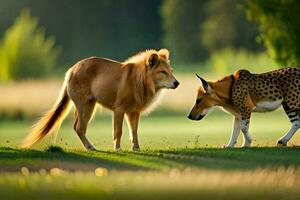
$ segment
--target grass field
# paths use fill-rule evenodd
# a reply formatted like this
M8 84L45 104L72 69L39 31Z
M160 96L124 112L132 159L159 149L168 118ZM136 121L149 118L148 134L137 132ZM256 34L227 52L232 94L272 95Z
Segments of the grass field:
M99 111L88 127L87 136L99 151L86 153L78 137L72 129L73 119L72 115L64 122L57 136L49 135L41 142L29 149L20 149L20 143L40 112L50 107L59 91L61 82L56 80L50 81L38 81L19 83L12 83L0 86L1 93L6 95L0 99L0 163L0 199L8 200L61 199L204 199L298 199L300 195L300 147L300 134L296 134L290 142L288 148L275 148L276 141L290 128L290 123L281 108L275 112L263 114L254 114L250 124L250 131L253 138L253 148L222 149L222 146L227 143L230 136L232 121L232 116L216 110L200 122L191 121L185 118L194 101L194 95L198 82L194 77L180 74L179 79L182 83L176 92L172 90L167 91L159 107L148 116L143 116L139 125L139 136L141 151L136 153L130 151L131 147L128 131L125 123L122 141L122 152L113 152L111 118L108 111ZM242 137L240 136L237 147L241 145Z
M129 137L125 126L122 141L123 151L116 153L112 149L111 120L106 116L98 117L91 122L88 132L88 137L95 145L99 152L86 152L83 148L72 128L72 123L69 119L62 125L55 144L53 136L49 136L46 140L35 146L30 150L19 149L18 145L26 134L26 131L34 121L0 121L0 172L0 185L1 199L145 199L279 199L296 199L300 194L300 148L295 147L283 148L274 147L276 141L289 127L289 123L281 110L274 113L254 115L250 128L254 139L254 148L223 149L219 148L229 139L232 120L231 116L216 111L200 122L195 122L187 120L184 114L170 115L165 114L160 117L158 112L142 118L139 133L142 151L137 153L131 153ZM290 145L299 145L300 135L295 135ZM46 149L53 144L63 147ZM239 145L243 142L240 137Z
M139 125L139 137L141 147L145 150L181 148L218 147L227 143L230 136L232 123L232 116L221 111L216 110L201 121L192 121L187 119L185 113L179 114L160 114L159 111L147 116L143 116ZM254 114L250 123L250 131L254 140L252 145L259 146L274 146L277 139L281 137L290 127L289 121L281 109L272 113L258 114ZM94 145L100 150L112 150L112 126L111 117L105 115L95 117L88 126L87 136ZM34 120L22 121L1 120L0 125L0 146L17 148L27 133ZM63 123L56 140L54 134L49 136L41 143L33 148L43 149L50 145L58 145L64 148L77 149L83 150L82 145L77 135L73 130L73 117ZM123 150L130 150L130 138L128 133L126 124L124 122L122 141ZM296 134L292 139L290 145L300 145L300 135ZM242 135L240 135L238 145L242 144Z
M6 171L1 173L0 182L1 199L136 199L269 199L297 199L300 194L299 188L300 184L299 156L300 152L298 148L275 149L271 148L236 149L188 149L145 151L138 153L125 152L117 153L107 151L103 152L90 153L79 151L56 152L34 151L26 151L2 148L0 152L1 158L1 168ZM29 169L21 166L27 166Z

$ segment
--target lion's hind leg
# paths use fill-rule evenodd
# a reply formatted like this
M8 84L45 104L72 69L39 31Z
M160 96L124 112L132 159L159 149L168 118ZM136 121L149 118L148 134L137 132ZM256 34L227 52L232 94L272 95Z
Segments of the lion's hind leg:
M83 144L87 150L96 150L92 144L90 143L86 137L86 134L87 126L93 114L95 107L96 102L95 101L91 101L81 105L76 105L75 116L74 128L80 139Z

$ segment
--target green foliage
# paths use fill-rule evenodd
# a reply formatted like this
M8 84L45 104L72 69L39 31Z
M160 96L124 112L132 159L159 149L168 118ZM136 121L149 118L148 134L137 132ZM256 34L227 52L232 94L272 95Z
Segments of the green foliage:
M248 10L248 15L250 19L257 21L260 25L260 39L264 44L267 48L270 55L279 63L283 65L289 65L294 66L300 64L300 1L296 0L266 0L262 1L258 0L247 0Z
M0 48L0 64L1 68L0 75L0 80L18 79L34 78L44 76L50 73L54 65L56 65L59 52L59 49L55 47L55 42L53 37L46 37L44 29L38 27L38 23L36 18L31 17L29 10L23 10L20 15L15 21L13 25L9 27L5 34L2 42Z
M246 50L236 50L228 48L222 50L213 52L210 57L210 58L207 63L208 68L215 73L222 74L228 74L240 69L247 69L253 72L263 72L271 70L273 70L277 67L278 67L266 53L256 53L250 52Z
M159 10L162 0L152 0L148 1L134 0L127 0L123 1L117 0L91 0L87 1L79 0L61 0L57 3L53 3L53 0L20 0L1 0L0 7L1 18L0 29L0 35L11 23L21 8L29 7L34 15L38 17L41 24L45 27L47 34L55 36L56 44L63 47L57 69L62 72L71 65L72 65L80 59L90 56L98 56L112 58L118 60L123 60L135 53L144 49L151 48L161 48L161 37L162 31Z
M203 10L205 1L200 2L197 0L181 1L183 0L165 0L162 5L161 9L161 13L163 21L163 26L165 33L163 40L164 45L170 49L174 58L175 59L181 61L195 61L200 60L207 57L207 52L201 47L199 38L200 24L204 20L205 16Z
M248 50L255 51L262 49L262 45L258 45L256 41L256 37L258 34L258 28L256 23L251 23L246 20L246 16L244 10L244 4L239 0L220 0L216 1L210 1L206 4L205 8L206 18L201 29L200 39L204 47L209 49L210 52L224 48L244 48Z
M38 16L41 23L46 29L48 35L55 35L56 43L63 47L62 55L58 66L66 68L82 58L93 55L122 60L141 50L149 48L157 48L166 47L170 49L172 59L182 63L185 62L198 62L206 60L211 52L225 48L244 48L253 51L260 50L260 46L256 44L255 39L257 35L257 25L246 21L244 15L244 10L238 8L239 4L243 4L238 0L221 0L215 1L201 0L153 0L149 1L131 0L122 1L116 0L95 0L83 1L61 0L59 4L54 4L52 0L45 0L41 1L31 0L26 1L14 0L2 0L0 8L1 17L0 32L4 32L18 13L21 8L26 7L30 7L35 16ZM7 73L7 69L1 68L2 74ZM59 71L65 71L65 69L55 68ZM64 9L58 9L58 7L64 7Z
M180 61L202 61L206 59L210 53L225 48L236 48L234 49L244 48L250 51L258 51L262 49L262 46L258 45L255 40L258 33L257 24L253 23L247 22L241 2L237 0L200 1L196 0L183 1L181 0L165 0L162 5L161 12L163 23L163 27L165 31L163 42L171 51L175 58Z

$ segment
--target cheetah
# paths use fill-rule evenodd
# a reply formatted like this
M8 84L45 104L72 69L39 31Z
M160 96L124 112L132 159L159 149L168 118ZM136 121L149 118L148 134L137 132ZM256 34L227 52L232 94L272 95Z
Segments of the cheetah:
M246 70L240 70L217 81L212 82L208 82L196 74L200 80L202 85L198 90L196 101L188 116L189 119L194 120L201 120L214 106L219 106L234 116L233 128L229 142L225 147L234 147L241 130L244 136L243 147L250 147L252 140L249 131L249 124L252 112L267 112L275 110L282 105L283 108L291 123L291 127L288 132L277 141L277 146L286 146L288 142L299 128L300 124L300 69L290 67L259 74L253 74Z

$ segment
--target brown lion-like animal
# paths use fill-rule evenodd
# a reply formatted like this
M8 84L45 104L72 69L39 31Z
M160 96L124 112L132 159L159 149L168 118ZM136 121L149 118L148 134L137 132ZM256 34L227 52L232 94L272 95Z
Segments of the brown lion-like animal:
M61 94L53 108L40 119L34 126L32 130L23 143L23 147L29 147L43 138L61 124L71 107L71 100L74 104L75 108L75 116L74 129L87 150L95 150L94 146L89 142L85 135L88 123L92 116L97 103L113 111L113 122L114 130L113 137L115 150L120 150L120 143L122 132L122 127L124 115L126 115L128 126L130 130L133 145L132 150L139 150L138 135L137 136L138 122L140 117L140 113L146 109L154 100L160 91L165 88L170 89L175 89L180 84L173 75L173 70L169 63L169 52L166 48L158 51L152 50L147 50L136 55L121 63L110 59L95 57L91 57L80 61L70 68L66 74L65 81L61 90Z

